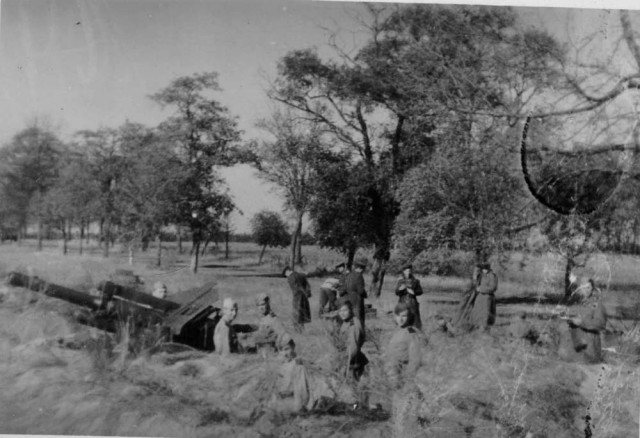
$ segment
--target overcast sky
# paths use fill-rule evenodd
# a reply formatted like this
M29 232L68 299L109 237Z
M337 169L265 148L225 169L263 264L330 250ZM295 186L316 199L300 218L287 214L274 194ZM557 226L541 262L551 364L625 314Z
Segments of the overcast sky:
M173 78L198 72L217 71L222 89L218 99L238 118L246 140L261 135L254 127L256 120L268 114L268 104L265 94L268 78L274 76L277 60L292 49L316 46L324 56L330 54L326 41L331 30L341 30L340 41L346 47L357 47L365 36L355 18L363 9L358 3L269 0L217 0L213 1L171 0L76 0L0 0L0 144L4 144L34 117L48 118L64 139L76 130L118 126L127 120L154 126L168 116L147 97L168 84ZM617 25L617 16L602 10L573 11L538 8L519 9L526 24L545 27L565 39L568 16L572 18L571 37L579 39L595 29L602 29L604 40L610 27ZM245 166L224 172L233 196L244 217L238 217L237 231L247 231L247 224L252 215L264 208L281 210L281 200ZM624 6L609 0L609 7ZM600 7L605 2L585 2Z

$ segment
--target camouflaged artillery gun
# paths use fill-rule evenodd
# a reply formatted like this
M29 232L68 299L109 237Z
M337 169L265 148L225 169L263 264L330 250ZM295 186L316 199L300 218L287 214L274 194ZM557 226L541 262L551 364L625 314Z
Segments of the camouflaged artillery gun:
M180 293L186 297L184 305L165 299L157 298L133 288L117 284L111 281L104 281L89 293L80 292L73 289L47 282L35 276L30 276L13 271L8 277L7 283L12 286L23 287L77 305L80 309L74 316L79 322L110 332L115 332L118 324L126 322L137 328L156 328L165 341L182 344L205 351L213 351L213 333L220 316L220 308L216 306L218 299L218 294L214 283L208 283L201 287Z

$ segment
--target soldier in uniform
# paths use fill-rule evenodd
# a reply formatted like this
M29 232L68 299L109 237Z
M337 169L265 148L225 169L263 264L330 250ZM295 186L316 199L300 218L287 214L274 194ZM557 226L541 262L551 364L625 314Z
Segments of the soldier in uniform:
M237 333L232 325L233 320L236 318L238 311L238 305L232 298L225 298L223 301L222 316L215 328L214 332L213 341L216 354L227 355L231 353L237 353L241 352L241 347L238 341Z
M398 280L395 290L396 295L399 297L399 303L405 303L410 310L414 321L413 325L418 329L422 329L422 324L417 297L423 294L420 282L412 275L412 265L408 264L408 265L403 266L401 276Z
M497 275L493 272L489 263L483 263L478 265L475 276L475 289L477 294L471 312L470 317L473 327L483 330L488 330L489 327L495 323L496 315L496 304L495 295L498 285Z
M167 288L165 284L159 281L155 283L154 284L154 289L152 293L152 296L157 297L155 298L165 299L167 295Z
M361 324L359 318L355 317L352 303L347 298L339 304L338 314L341 321L339 329L339 333L345 350L349 373L358 382L364 372L365 367L369 362L367 357L362 353L361 349L365 339L364 329Z
M582 302L577 306L577 316L567 318L568 323L571 335L571 342L573 346L573 350L578 354L579 358L588 363L598 363L602 361L601 338L601 333L605 328L607 321L607 315L603 304L601 291L596 287L593 280L589 279L586 286L582 292Z
M311 313L308 299L311 297L311 288L305 275L301 273L295 272L289 267L286 267L283 271L283 276L287 279L293 295L292 305L293 303L292 316L294 327L297 331L302 331L304 327L304 324L311 322Z
M385 371L391 383L394 388L400 388L407 382L416 375L417 371L421 364L421 345L423 341L418 330L414 326L413 316L411 308L408 303L398 303L394 310L394 318L398 328L392 336L385 354Z
M259 293L256 298L256 305L261 316L254 338L258 350L268 349L274 354L277 350L277 339L286 333L283 324L271 309L269 296L265 293Z
M364 270L366 269L367 261L366 259L358 259L354 264L354 270L347 275L345 279L345 298L347 298L351 304L353 313L359 321L364 335L365 323L365 309L364 300L367 296L363 274Z

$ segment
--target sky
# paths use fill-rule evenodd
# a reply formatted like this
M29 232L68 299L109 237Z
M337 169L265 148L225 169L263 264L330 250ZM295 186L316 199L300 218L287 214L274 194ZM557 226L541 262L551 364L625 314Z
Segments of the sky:
M270 106L265 93L269 79L274 77L278 60L290 50L316 46L322 56L330 56L331 52L326 43L331 32L339 29L339 43L348 49L357 48L366 37L355 17L363 12L361 4L296 0L91 0L0 0L0 144L5 144L34 118L47 120L64 139L77 130L116 127L128 120L154 126L170 115L147 97L165 86L174 78L199 72L217 71L222 89L217 98L238 118L244 141L263 135L254 127L258 119L268 116ZM236 231L247 232L249 219L261 209L281 210L282 202L269 186L259 180L247 165L223 171L238 208L245 214L236 216ZM602 28L606 40L606 31L617 19L604 10L562 10L547 8L526 8L518 10L527 24L546 28L563 38L567 37L567 17L572 16L571 36L578 39L595 28ZM586 1L577 4L598 7L625 7L613 1ZM554 0L553 5L566 4ZM527 4L540 4L529 0Z

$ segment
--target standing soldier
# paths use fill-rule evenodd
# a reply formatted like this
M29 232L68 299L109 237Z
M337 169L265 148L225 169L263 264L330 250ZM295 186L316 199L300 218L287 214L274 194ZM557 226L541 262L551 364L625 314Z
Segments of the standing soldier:
M309 302L308 298L311 298L311 288L305 275L301 273L295 272L289 267L286 267L283 271L283 275L287 280L293 294L293 308L292 315L294 327L297 331L302 331L304 327L304 324L311 322L311 315Z
M568 324L570 328L572 342L574 351L587 363L598 363L602 361L601 340L601 333L605 328L607 321L607 315L603 305L601 292L595 285L593 280L589 279L586 286L586 290L582 291L582 300L578 307L578 316L568 319Z
M414 325L417 329L422 329L422 324L417 297L423 294L420 282L412 275L412 266L411 264L403 266L401 276L398 281L396 287L395 292L399 299L398 303L405 303L413 315Z
M367 296L365 288L365 283L363 273L366 268L367 263L367 259L360 259L354 263L354 270L347 275L345 279L345 284L346 298L351 302L354 315L359 319L364 334L365 322L365 309L364 300Z
M474 273L474 280L476 295L470 315L470 320L472 327L477 329L486 330L495 323L496 315L496 304L495 295L498 285L497 275L493 272L489 263L480 263Z

